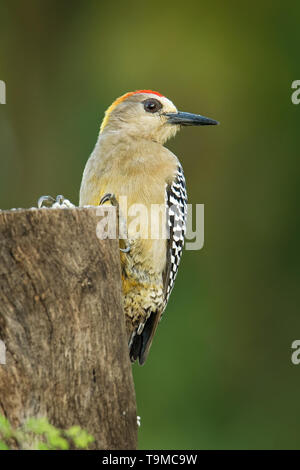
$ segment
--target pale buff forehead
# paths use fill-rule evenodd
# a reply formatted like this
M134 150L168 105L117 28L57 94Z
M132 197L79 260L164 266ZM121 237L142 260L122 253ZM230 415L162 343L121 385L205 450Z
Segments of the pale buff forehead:
M157 94L147 93L141 93L130 96L125 102L141 102L147 99L153 98L161 102L163 106L163 112L177 112L177 109L171 100L170 100L164 96L158 96Z

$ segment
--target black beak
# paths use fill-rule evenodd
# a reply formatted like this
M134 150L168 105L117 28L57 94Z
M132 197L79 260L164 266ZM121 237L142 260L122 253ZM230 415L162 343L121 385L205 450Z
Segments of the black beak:
M199 115L185 112L178 112L176 113L165 113L165 115L168 119L167 122L171 124L175 124L183 126L188 126L211 125L215 125L219 124L218 121Z

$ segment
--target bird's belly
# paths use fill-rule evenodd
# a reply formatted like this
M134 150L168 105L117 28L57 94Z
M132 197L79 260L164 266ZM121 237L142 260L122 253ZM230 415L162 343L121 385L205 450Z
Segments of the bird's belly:
M152 312L162 311L164 304L164 298L162 274L165 267L166 251L166 245L165 240L133 240L130 245L130 252L127 254L121 253L122 283L124 298L124 311L126 319L127 330L129 335L142 323L143 325Z
M164 298L162 282L150 283L152 282L138 282L132 278L122 275L123 294L124 292L123 302L128 338L130 338L132 332L136 330L141 324L144 324L152 312L162 311L164 306Z

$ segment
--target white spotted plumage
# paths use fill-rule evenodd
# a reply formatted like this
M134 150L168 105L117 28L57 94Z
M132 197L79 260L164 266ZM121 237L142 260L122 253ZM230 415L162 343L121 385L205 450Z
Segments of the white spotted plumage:
M177 171L173 183L169 185L166 185L166 195L167 217L169 232L169 237L167 245L167 264L164 277L165 306L167 303L175 281L181 257L183 248L186 229L187 207L187 194L184 173L181 165L178 161Z

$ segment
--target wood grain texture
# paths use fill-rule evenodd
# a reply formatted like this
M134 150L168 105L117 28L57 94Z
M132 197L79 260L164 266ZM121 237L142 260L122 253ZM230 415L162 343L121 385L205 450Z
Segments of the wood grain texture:
M0 412L9 418L16 427L30 417L46 416L53 425L63 429L78 424L96 438L94 449L134 449L137 445L137 427L135 394L127 342L122 302L119 251L117 240L99 240L96 236L97 217L94 209L75 208L7 211L0 212L0 337L6 345L6 365L0 365Z

